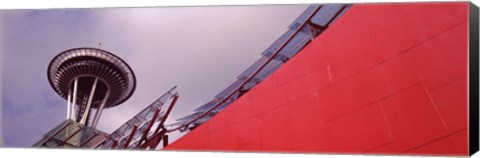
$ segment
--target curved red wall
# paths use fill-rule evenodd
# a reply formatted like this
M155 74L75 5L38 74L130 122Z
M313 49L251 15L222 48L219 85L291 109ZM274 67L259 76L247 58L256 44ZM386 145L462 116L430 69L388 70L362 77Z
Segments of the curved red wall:
M445 3L355 4L337 22L273 74L253 89L210 120L165 148L168 150L180 150L300 152L358 153L454 154L459 155L468 155L467 124L467 51L468 2Z

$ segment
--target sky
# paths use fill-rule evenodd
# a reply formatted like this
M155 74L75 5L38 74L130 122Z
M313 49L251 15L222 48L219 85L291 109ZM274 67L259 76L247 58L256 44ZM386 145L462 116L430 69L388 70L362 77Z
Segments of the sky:
M1 57L1 121L3 144L8 147L29 147L37 141L47 132L66 119L66 101L56 94L50 86L47 77L47 67L54 56L67 49L79 47L99 47L115 54L128 63L136 75L137 86L131 98L119 106L104 110L97 129L110 133L151 103L176 84L180 97L166 123L172 123L177 119L191 113L193 109L211 100L218 93L236 80L237 76L256 61L264 50L286 31L289 24L309 6L307 5L261 5L259 6L231 6L185 7L127 8L23 10L0 10L1 22ZM173 139L178 138L182 134L177 134Z

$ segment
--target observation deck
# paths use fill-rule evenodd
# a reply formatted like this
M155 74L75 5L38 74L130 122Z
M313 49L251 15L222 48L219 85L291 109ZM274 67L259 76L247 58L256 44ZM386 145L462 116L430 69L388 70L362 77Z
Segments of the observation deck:
M110 52L101 49L93 48L73 48L65 51L55 56L49 65L47 73L50 85L60 96L67 100L67 118L95 128L102 113L103 109L119 105L128 99L133 93L136 86L136 81L135 76L132 70L126 62ZM92 109L96 109L93 120L91 120Z

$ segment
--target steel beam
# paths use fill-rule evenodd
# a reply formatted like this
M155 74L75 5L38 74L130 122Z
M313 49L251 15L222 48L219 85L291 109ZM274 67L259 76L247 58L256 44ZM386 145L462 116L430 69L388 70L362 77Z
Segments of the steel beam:
M102 101L100 106L97 110L95 116L91 127L96 128L97 125L100 118L101 114L108 99L110 94L110 90L108 90L105 96L105 97Z
M78 87L78 76L76 79L75 77L73 91L73 95L72 99L73 99L72 103L72 107L71 112L72 112L70 116L72 117L74 121L77 121L75 114L76 110L75 112L76 108L75 109L76 105L77 95Z
M72 106L71 102L72 98L70 89L68 90L67 101L67 114L66 119L71 119L71 113L72 107L70 106Z
M111 149L113 149L118 145L118 141L116 140L114 140L112 144Z
M86 121L89 115L90 110L91 106L91 103L94 96L98 80L98 76L97 78L96 76L94 82L90 91L90 94L88 99L87 106L84 113L83 114L83 115L80 122L81 124L85 124Z
M144 132L141 139L138 141L141 141L137 144L141 144L144 140L146 141L148 133L155 122L156 118L157 118L159 113L160 113L160 109L157 108L155 111L154 115L150 121L148 126L146 130Z
M168 135L163 135L163 140L162 138L163 146L164 147L166 147L168 144Z
M127 148L134 136L135 135L138 128L135 124L126 142L124 146L124 148Z
M168 117L170 113L177 101L179 97L179 95L177 94L175 94L173 99L166 112L159 125L155 131L154 133L158 133L160 130L160 128L164 128L164 122L165 122L167 117Z

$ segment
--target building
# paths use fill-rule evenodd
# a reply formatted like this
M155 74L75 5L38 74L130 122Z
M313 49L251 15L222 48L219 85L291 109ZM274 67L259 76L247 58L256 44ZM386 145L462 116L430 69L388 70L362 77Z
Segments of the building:
M136 83L135 75L129 66L123 60L111 53L104 50L92 48L74 48L63 52L57 55L51 62L47 73L50 84L55 91L63 98L67 100L67 105L66 120L46 134L43 139L32 145L39 147L86 147L94 145L106 138L108 134L95 129L101 116L103 109L119 105L126 100L133 94Z
M464 156L475 153L478 149L478 76L478 30L478 21L478 8L469 2L443 2L441 3L408 3L354 4L338 19L317 37L310 42L285 64L222 111L183 137L166 147L166 150L233 151L264 152L290 152L369 154L448 155Z

